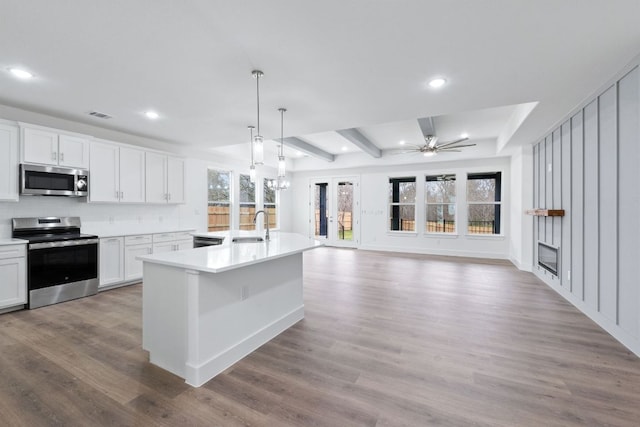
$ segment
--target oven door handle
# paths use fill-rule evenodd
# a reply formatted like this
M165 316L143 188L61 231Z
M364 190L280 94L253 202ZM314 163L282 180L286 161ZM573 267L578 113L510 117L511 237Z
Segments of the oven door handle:
M29 244L29 250L42 249L64 247L77 246L95 244L99 243L99 239L95 238L90 239L85 239L64 241L60 241L39 243Z

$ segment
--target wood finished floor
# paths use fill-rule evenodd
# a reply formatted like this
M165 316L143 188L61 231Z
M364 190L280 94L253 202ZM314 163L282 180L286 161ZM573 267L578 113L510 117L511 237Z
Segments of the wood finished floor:
M0 315L0 426L245 426L574 426L638 426L640 422L640 360L529 273L520 272L507 262L321 248L305 254L305 319L200 388L190 388L181 379L147 363L148 355L141 348L141 284L109 291L96 296L29 311Z

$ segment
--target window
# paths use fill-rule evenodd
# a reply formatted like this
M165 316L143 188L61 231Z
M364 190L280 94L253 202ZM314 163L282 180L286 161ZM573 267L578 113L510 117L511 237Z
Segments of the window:
M455 233L456 229L455 223L456 215L456 177L453 173L449 175L427 176L425 184L426 216L426 222L425 229L427 233Z
M277 220L277 191L268 184L274 180L265 178L263 182L263 193L264 191L263 209L268 213L269 219L269 227L273 229L277 228L278 221Z
M416 177L409 177L405 178L389 178L389 205L390 231L415 231L415 211L416 189Z
M230 213L231 207L230 190L231 172L208 169L208 231L215 231L229 230L231 226L230 221Z
M255 230L256 226L253 220L256 210L255 187L255 183L252 183L249 175L241 174L239 182L240 197L239 210L239 230Z
M468 174L467 181L468 217L468 234L500 234L501 229L500 225L501 215L501 172L493 172L489 173L480 173Z

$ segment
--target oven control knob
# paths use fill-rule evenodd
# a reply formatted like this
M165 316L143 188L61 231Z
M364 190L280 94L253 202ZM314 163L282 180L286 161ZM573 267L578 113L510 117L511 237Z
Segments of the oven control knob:
M77 188L78 190L82 190L86 189L87 185L86 181L83 179L79 179L77 182Z

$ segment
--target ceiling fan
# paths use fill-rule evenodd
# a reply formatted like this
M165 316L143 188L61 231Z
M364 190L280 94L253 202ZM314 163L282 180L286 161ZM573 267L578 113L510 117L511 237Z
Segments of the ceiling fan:
M475 146L475 143L469 144L461 144L469 139L468 137L461 138L459 139L438 144L438 138L433 135L425 135L425 144L420 146L413 146L405 150L405 152L420 152L426 157L435 155L439 152L461 152L460 148Z
M421 153L426 157L432 156L440 152L460 152L462 148L474 146L477 145L475 143L467 144L462 144L469 139L467 136L457 139L457 140L438 143L438 138L435 134L435 129L432 117L428 117L418 119L418 123L425 139L425 145L417 145L405 146L399 153Z

